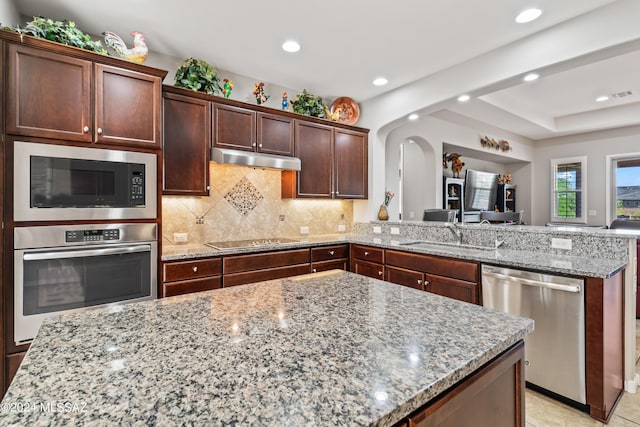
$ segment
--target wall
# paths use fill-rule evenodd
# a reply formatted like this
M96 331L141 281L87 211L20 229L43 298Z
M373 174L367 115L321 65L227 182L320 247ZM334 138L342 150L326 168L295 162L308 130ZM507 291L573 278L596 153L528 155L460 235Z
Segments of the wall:
M3 0L0 4L0 22L1 26L13 27L21 22L20 17L14 5L13 1L9 0Z
M532 220L534 224L540 225L550 221L550 190L551 182L550 159L580 156L587 155L587 209L597 212L595 216L587 216L588 224L593 225L609 224L611 220L606 218L607 201L606 196L608 179L606 172L606 155L617 154L636 153L640 152L640 126L635 126L606 131L556 138L537 142L532 168L532 173L535 178L532 182L533 216Z
M393 130L385 139L385 157L377 161L373 154L370 159L370 170L377 171L383 170L378 164L383 163L385 172L385 188L395 192L399 189L397 172L399 144L409 139L413 140L423 148L424 154L423 168L426 174L426 181L419 183L408 183L409 191L420 191L425 195L423 208L442 208L442 176L451 174L451 169L443 169L442 165L443 143L490 156L497 160L492 161L468 157L463 157L465 168L490 171L498 173L512 173L513 184L518 185L517 209L524 210L524 223L530 223L531 208L530 175L531 171L527 165L533 159L534 147L530 140L487 125L465 126L433 117L427 117L417 122L410 122ZM480 147L480 138L486 135L498 140L505 139L509 141L512 148L509 152L500 152ZM393 199L389 208L390 218L398 219L399 200ZM379 196L370 192L370 198Z
M282 237L301 237L300 226L308 227L311 235L336 233L339 224L346 225L346 232L350 231L353 218L353 202L337 200L315 200L281 199L281 172L237 166L223 166L210 163L211 188L209 197L162 196L162 230L163 244L173 244L173 233L180 232L188 233L190 243ZM202 224L197 223L201 217Z

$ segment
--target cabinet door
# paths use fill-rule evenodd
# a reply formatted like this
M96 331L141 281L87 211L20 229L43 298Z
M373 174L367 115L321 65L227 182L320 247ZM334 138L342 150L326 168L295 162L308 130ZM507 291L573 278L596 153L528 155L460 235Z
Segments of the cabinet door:
M257 151L264 153L289 156L293 156L294 150L294 132L293 119L286 117L281 117L276 115L265 113L257 113Z
M214 125L215 129L213 142L216 147L249 151L254 151L256 146L256 115L255 111L237 107L218 104L214 104Z
M163 111L164 115L163 126L164 130L163 141L163 194L177 195L204 196L209 195L209 162L211 134L211 113L209 101L184 96L166 92L163 96Z
M368 195L368 137L366 133L352 131L344 129L336 128L334 138L334 160L335 164L334 175L334 189L336 198L355 199L367 199Z
M94 64L95 80L95 141L102 143L112 143L148 147L160 147L161 131L161 78L102 64Z
M351 271L355 273L374 278L382 280L384 279L384 267L382 264L372 263L367 262L356 259L354 261L352 258L351 265Z
M479 287L477 283L469 282L435 275L425 274L425 290L444 296L470 303L479 304Z
M335 269L348 271L348 258L343 258L341 259L315 262L311 264L311 272L315 273L318 272L326 271Z
M333 170L332 166L333 160L333 127L325 125L295 120L295 155L301 159L301 171L296 173L297 182L296 189L296 197L332 198L333 194L332 180Z
M222 276L215 276L213 277L209 277L165 283L162 284L162 297L169 297L179 295L216 289L220 289L222 286Z
M91 80L92 66L90 61L83 60L15 44L8 44L7 54L8 83L6 121L7 133L21 135L76 141L92 142Z
M424 276L422 272L415 271L398 268L395 267L385 266L385 280L389 282L401 285L410 287L415 289L424 290Z

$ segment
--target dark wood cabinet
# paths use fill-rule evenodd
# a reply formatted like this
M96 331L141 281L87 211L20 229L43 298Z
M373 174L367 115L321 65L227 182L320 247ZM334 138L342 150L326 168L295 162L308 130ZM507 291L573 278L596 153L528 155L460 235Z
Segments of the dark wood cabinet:
M7 105L7 133L12 134L73 141L131 145L142 147L159 148L161 117L161 77L156 74L148 74L42 49L9 43L7 55L8 82Z
M441 257L391 250L386 250L384 255L386 280L393 283L409 286L459 300L475 304L480 304L479 263Z
M6 370L5 374L6 382L6 389L9 386L13 378L17 372L23 360L26 355L26 351L22 352L7 355L5 359L5 366Z
M350 252L350 270L355 273L379 279L383 281L385 277L384 254L384 249L356 244L352 244Z
M220 258L206 258L194 260L165 262L162 266L163 277L162 278L161 297L166 297L214 289L218 289L222 287L222 262Z
M367 199L368 195L368 134L339 128L335 128L334 131L335 140L334 145L334 188L336 198L357 199Z
M409 426L415 427L473 426L484 427L523 427L525 423L525 390L524 367L524 345L522 340L495 359L457 384L435 399L409 416L407 420Z
M8 83L6 121L7 133L21 135L74 141L89 142L93 141L92 92L92 61L66 56L40 49L9 43L7 47L7 60Z
M326 271L333 269L349 270L349 248L347 244L343 245L327 246L312 248L311 251L311 262L312 260L311 271L314 272Z
M310 273L311 269L310 258L310 249L301 249L231 256L227 256L223 258L223 272L224 270L223 283L224 287L232 286Z
M282 183L282 198L327 198L366 199L368 195L368 136L366 132L354 131L302 120L295 120L294 154L301 160L301 170L297 172L283 172Z
M211 137L211 102L174 93L166 86L163 90L163 127L164 131L163 140L163 194L176 195L204 196L209 195L209 164Z
M161 78L104 64L94 64L95 90L95 123L94 127L95 141L101 143L125 144L144 147L153 146L160 148L161 134Z
M293 119L274 114L258 112L256 117L257 123L257 151L268 154L290 156L294 156L294 128Z
M255 151L256 145L256 112L245 108L215 103L214 102L213 107L214 136L213 143L214 147L251 151Z
M213 143L215 147L248 151L254 151L269 154L292 156L294 150L293 141L294 135L292 118L236 106L214 103L213 111L214 133Z
M385 266L385 280L392 283L398 284L420 290L425 290L424 284L425 282L424 273L412 270L409 270L397 267Z
M516 186L508 184L498 184L498 187L496 201L496 205L497 209L501 212L516 212Z

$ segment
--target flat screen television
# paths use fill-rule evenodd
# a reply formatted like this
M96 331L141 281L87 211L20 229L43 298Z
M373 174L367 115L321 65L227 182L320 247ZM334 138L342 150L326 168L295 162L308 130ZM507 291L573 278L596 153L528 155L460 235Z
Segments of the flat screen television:
M485 211L494 210L496 202L498 181L497 182L498 174L494 173L471 170L466 170L464 193L464 207L465 211Z

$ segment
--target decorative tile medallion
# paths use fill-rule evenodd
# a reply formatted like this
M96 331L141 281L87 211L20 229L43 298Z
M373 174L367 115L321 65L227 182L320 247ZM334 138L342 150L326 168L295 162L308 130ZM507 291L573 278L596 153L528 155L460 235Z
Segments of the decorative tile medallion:
M258 189L244 176L224 197L242 216L246 217L264 198Z

